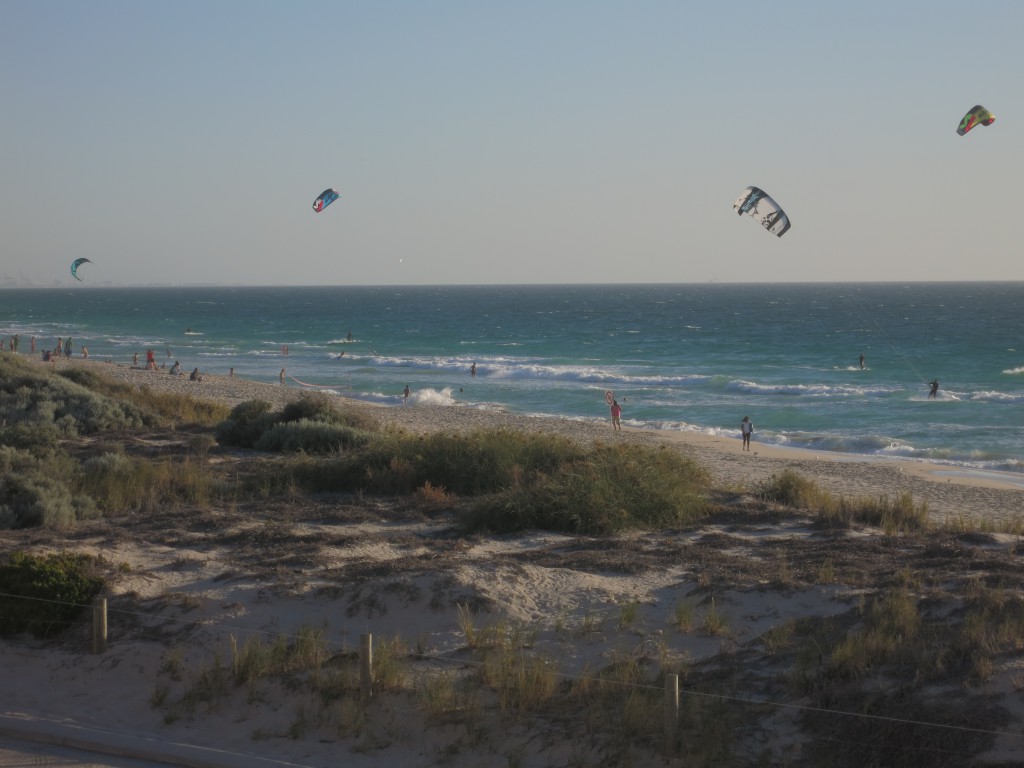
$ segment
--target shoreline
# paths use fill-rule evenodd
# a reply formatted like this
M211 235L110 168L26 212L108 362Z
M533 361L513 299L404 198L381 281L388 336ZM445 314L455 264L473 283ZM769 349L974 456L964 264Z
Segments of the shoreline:
M926 503L933 517L986 523L1024 520L1024 476L1017 478L1013 473L961 468L912 459L830 454L807 449L758 444L754 439L750 452L742 452L740 438L652 429L624 426L621 432L614 432L609 423L555 417L525 416L464 406L413 404L390 406L328 394L351 407L369 409L382 423L413 432L445 431L450 432L503 428L552 433L587 442L624 440L655 446L670 446L706 466L719 486L749 490L787 468L812 479L829 492L850 498L896 496L911 492L915 503ZM88 366L112 379L137 386L219 401L231 406L256 398L267 400L278 408L315 390L254 381L242 378L204 374L202 382L192 382L187 375L171 377L165 369L155 371L102 361L61 358L48 364L55 367Z

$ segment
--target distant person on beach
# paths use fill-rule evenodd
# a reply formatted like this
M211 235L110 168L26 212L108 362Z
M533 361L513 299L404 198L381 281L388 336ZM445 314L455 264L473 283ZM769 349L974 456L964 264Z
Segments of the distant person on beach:
M32 336L30 340L30 350L33 355L36 351L36 341L34 336Z
M750 441L753 430L753 425L748 416L744 416L740 426L742 437L742 450L746 451L750 451Z
M410 389L407 383L403 391L403 398L404 402L407 402L410 395Z
M156 370L157 367L155 361L155 354L153 349L146 349L146 368L149 370Z
M83 346L82 349L82 353L83 359L88 359L88 355L89 355L87 347Z
M865 356L862 352L859 357L859 361L860 367L863 370L865 367Z
M132 363L133 367L137 367L138 360L138 356L137 352L133 354L133 358Z
M198 367L195 367L190 376L190 380L200 382L202 381L202 377L200 374Z
M174 376L181 375L182 373L179 362L175 361L170 370L169 373Z
M65 340L64 351L66 357L71 357L72 353L72 347L73 349L72 340L70 336Z
M929 384L929 391L928 398L936 398L939 388L939 383L937 379L933 379Z
M284 386L286 382L286 369L282 368L280 372L280 377L279 375L281 385Z
M229 377L234 377L234 367L231 367L229 370Z
M475 377L476 375L476 363L474 362L471 366L470 372L471 376Z
M614 430L621 431L620 416L621 418L621 407L616 400L613 399L610 409L612 425Z

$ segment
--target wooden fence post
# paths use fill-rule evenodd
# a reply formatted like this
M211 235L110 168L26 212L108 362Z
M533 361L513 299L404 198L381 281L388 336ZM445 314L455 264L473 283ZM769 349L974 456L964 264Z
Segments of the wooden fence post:
M372 635L368 633L361 635L360 670L361 692L361 697L364 702L370 699L373 695L372 643Z
M664 688L664 720L665 756L670 759L675 756L678 729L679 709L679 698L678 675L668 673L665 677Z
M105 652L107 643L107 602L106 598L100 597L95 597L93 601L92 612L93 635L92 636L92 654L100 654Z

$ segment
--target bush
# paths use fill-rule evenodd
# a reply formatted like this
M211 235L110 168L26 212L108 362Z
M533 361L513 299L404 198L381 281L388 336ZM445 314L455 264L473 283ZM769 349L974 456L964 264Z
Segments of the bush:
M634 446L597 446L582 459L564 464L550 475L540 475L530 484L510 487L493 496L480 500L461 516L461 522L466 529L511 532L532 528L593 535L609 534L627 529L661 528L694 522L706 512L704 495L710 476L702 467L672 451Z
M253 448L261 435L277 421L271 412L273 406L269 402L258 399L241 403L234 407L226 420L217 425L214 433L219 444L243 448Z
M477 495L495 492L556 470L562 464L576 460L584 454L584 449L564 438L505 430L496 430L457 435L438 433L410 436L394 433L376 436L364 450L338 461L334 468L335 478L347 489L392 494L412 493L426 483L442 487L457 495Z
M28 631L41 638L60 633L76 620L103 588L104 581L100 574L101 561L90 555L62 553L38 557L15 551L7 562L0 567L0 634L8 635Z
M364 411L340 406L336 400L324 394L305 394L298 400L287 404L281 412L280 422L295 422L303 420L316 421L334 425L342 425L366 432L376 431L379 427L377 422Z
M261 434L254 446L257 450L275 452L300 452L323 454L346 450L366 444L370 439L368 434L348 426L307 419L301 419L297 421L280 422Z
M78 463L65 453L54 452L35 454L26 450L0 445L0 530L30 527L66 527L78 519L90 517L95 514L95 505L89 497L73 493L69 483L74 483L78 473Z
M31 428L48 429L55 425L59 433L67 435L90 434L105 430L142 427L147 420L142 411L132 404L119 402L97 393L78 383L74 379L96 382L95 374L72 368L76 373L64 377L33 366L27 361L5 356L0 361L0 420L9 425L26 425Z

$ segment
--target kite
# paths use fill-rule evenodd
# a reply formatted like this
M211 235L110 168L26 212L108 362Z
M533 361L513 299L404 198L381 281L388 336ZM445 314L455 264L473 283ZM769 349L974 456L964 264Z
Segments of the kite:
M988 110L980 105L976 105L964 115L957 130L958 135L963 136L974 127L979 124L986 126L992 125L996 117Z
M77 271L80 265L84 263L92 263L90 259L84 258L79 258L74 261L71 265L70 271L73 277L78 280L81 281L77 274Z
M320 212L341 196L334 189L328 188L319 195L313 203L313 211Z
M748 214L761 224L764 228L780 237L787 232L791 225L788 217L778 204L762 190L756 187L750 186L744 190L733 205L739 215Z

